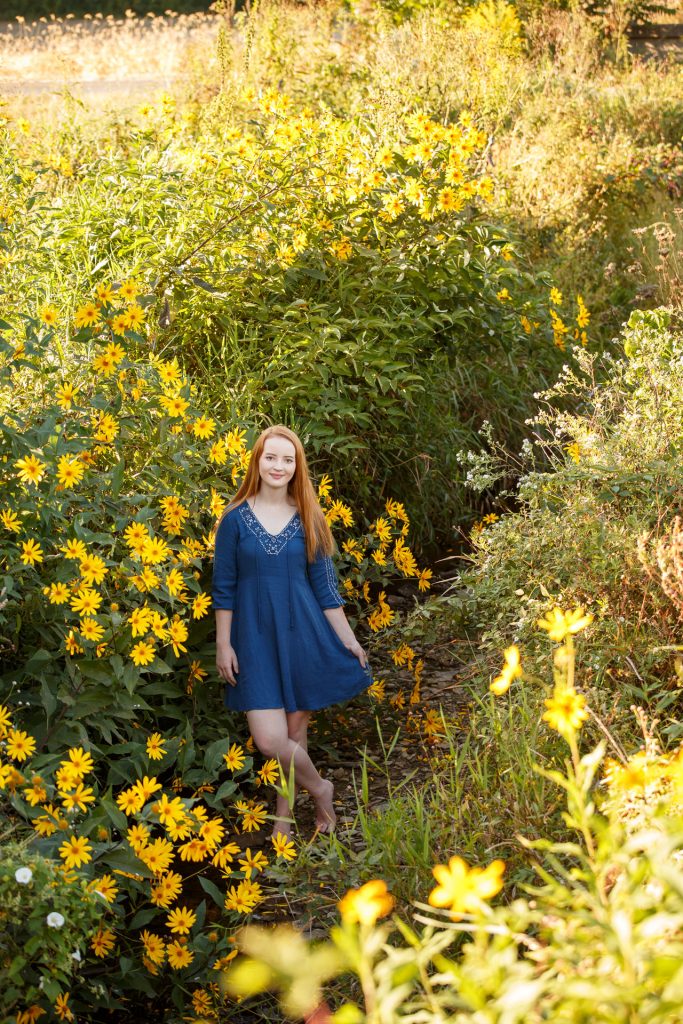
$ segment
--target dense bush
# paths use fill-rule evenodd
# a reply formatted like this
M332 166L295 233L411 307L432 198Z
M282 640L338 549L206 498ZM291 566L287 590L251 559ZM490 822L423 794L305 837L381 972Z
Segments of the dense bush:
M25 307L27 282L39 277L42 301L52 301L68 316L75 296L92 285L105 266L117 279L144 267L154 289L149 314L153 351L176 356L201 384L223 420L296 422L315 456L324 449L337 486L365 505L405 487L406 476L421 495L413 510L418 539L450 541L464 510L454 450L476 442L476 427L487 413L503 435L519 435L532 390L559 365L566 332L574 333L580 310L572 301L560 330L548 307L546 287L537 287L503 229L486 215L493 188L479 156L487 140L468 113L452 123L439 123L417 110L389 133L369 117L351 121L292 107L287 97L272 89L257 98L247 89L240 113L223 94L207 112L179 109L169 100L128 130L123 144L100 151L73 126L60 152L48 160L42 140L5 137L4 162L10 212L4 231L8 309ZM68 351L66 331L57 330Z
M69 322L51 304L0 327L0 460L4 468L0 504L0 827L33 838L26 848L29 867L38 853L53 864L58 890L31 888L38 925L55 909L69 922L65 935L85 952L72 980L65 964L36 963L33 930L11 938L12 983L3 993L2 1013L28 1014L32 1005L58 1013L68 997L74 1010L127 1012L133 992L155 1004L155 1013L183 1012L189 979L205 987L215 964L232 952L230 929L263 900L263 889L252 877L268 867L269 877L279 880L282 868L244 846L245 836L260 831L268 814L267 799L251 787L281 784L275 760L253 772L252 746L243 746L234 718L221 705L215 662L210 591L214 524L247 467L253 429L219 419L175 361L149 355L146 321L152 297L130 278L113 287L103 282ZM409 520L401 503L391 501L371 523L332 495L329 475L319 482L320 500L335 531L344 530L339 563L351 621L380 636L396 618L383 589L391 579L411 577L427 590L431 572L419 569L408 544ZM68 916L86 887L106 894L95 915ZM283 843L272 851L281 864L297 854L293 843ZM68 362L61 341L65 329L71 336Z
M662 716L666 735L679 737L680 702L670 645L678 642L678 615L653 574L648 575L643 564L642 535L651 535L650 545L665 532L679 510L683 492L680 452L683 351L679 329L670 325L670 312L633 312L623 335L624 357L599 360L585 352L578 353L578 366L566 369L557 385L545 394L546 410L536 419L536 431L522 452L522 463L529 469L536 457L553 468L524 472L518 487L519 510L477 531L472 566L459 580L464 588L453 603L457 615L480 630L484 644L498 645L529 636L538 617L553 602L586 604L597 616L583 660L596 705L608 718L621 716L632 702L645 702L655 715ZM510 472L510 464L499 464L494 456L489 464L476 466L470 481L476 486L478 470L485 485L495 472Z

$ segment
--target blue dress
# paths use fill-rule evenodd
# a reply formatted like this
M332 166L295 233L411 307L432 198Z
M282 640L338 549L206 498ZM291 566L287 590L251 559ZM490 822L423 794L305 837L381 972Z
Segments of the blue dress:
M220 522L215 539L213 578L213 605L216 610L232 610L231 643L239 663L236 687L226 683L225 704L232 710L246 711L258 709L315 710L350 699L370 686L373 679L369 668L363 669L357 657L346 649L322 611L345 605L338 591L336 574L331 557L320 556L308 564L302 523L297 511L278 534L269 534L245 501L230 511Z

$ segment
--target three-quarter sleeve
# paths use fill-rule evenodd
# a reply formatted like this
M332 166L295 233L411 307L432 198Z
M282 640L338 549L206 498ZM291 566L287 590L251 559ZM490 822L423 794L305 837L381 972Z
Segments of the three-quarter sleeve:
M212 593L213 599L213 606L215 610L234 610L235 602L238 575L237 570L237 551L239 536L238 520L235 514L229 513L221 522L216 533L214 552Z
M319 554L313 562L308 563L307 568L311 587L322 610L343 606L345 603L339 592L336 571L332 559L328 556Z

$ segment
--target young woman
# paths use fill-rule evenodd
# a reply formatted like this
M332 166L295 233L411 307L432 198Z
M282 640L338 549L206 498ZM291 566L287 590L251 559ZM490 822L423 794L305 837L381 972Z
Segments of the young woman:
M372 680L366 656L347 622L332 560L333 538L311 482L303 447L296 433L279 424L265 429L256 441L244 481L220 519L216 533L213 578L213 602L216 616L217 670L226 683L225 702L230 709L245 711L255 744L265 757L278 759L287 775L293 764L296 783L310 793L316 805L316 829L329 833L335 826L332 783L322 779L307 753L307 728L311 712L352 697L371 685ZM284 797L278 797L273 833L289 834L292 809Z

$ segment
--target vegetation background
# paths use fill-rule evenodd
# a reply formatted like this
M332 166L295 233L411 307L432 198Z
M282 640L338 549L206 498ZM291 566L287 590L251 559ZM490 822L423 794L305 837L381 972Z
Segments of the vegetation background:
M671 52L631 40L634 24L680 18L653 5L435 4L388 2L364 5L261 3L248 14L219 9L140 19L99 5L101 17L14 24L0 34L2 145L0 192L2 483L0 493L0 754L5 922L2 1013L21 1024L43 1015L126 1020L132 998L155 1020L269 1018L307 1014L323 996L342 1023L394 1012L524 1019L531 1010L572 1019L603 1004L607 1020L675 1020L679 871L682 554L680 525L683 64ZM225 718L216 685L209 606L212 524L243 470L251 440L273 419L302 431L339 548L338 567L354 624L370 646L376 680L368 697L317 718L315 745L337 782L341 827L331 840L307 838L305 813L293 850L262 839L278 770L254 757L240 721ZM280 946L242 931L244 920L294 920L303 933L333 925L345 890L363 892L343 904L343 926L316 959L288 933ZM418 913L440 863L439 883L453 896L433 934ZM252 957L229 991L256 1001L226 1004L217 985L240 943ZM568 940L544 932L545 960L531 942L556 914L568 922ZM389 939L386 892L355 888L382 878L400 914ZM507 863L499 906L487 917L497 887L496 860ZM565 964L582 964L585 986L572 990ZM454 924L462 915L480 941L467 944Z

